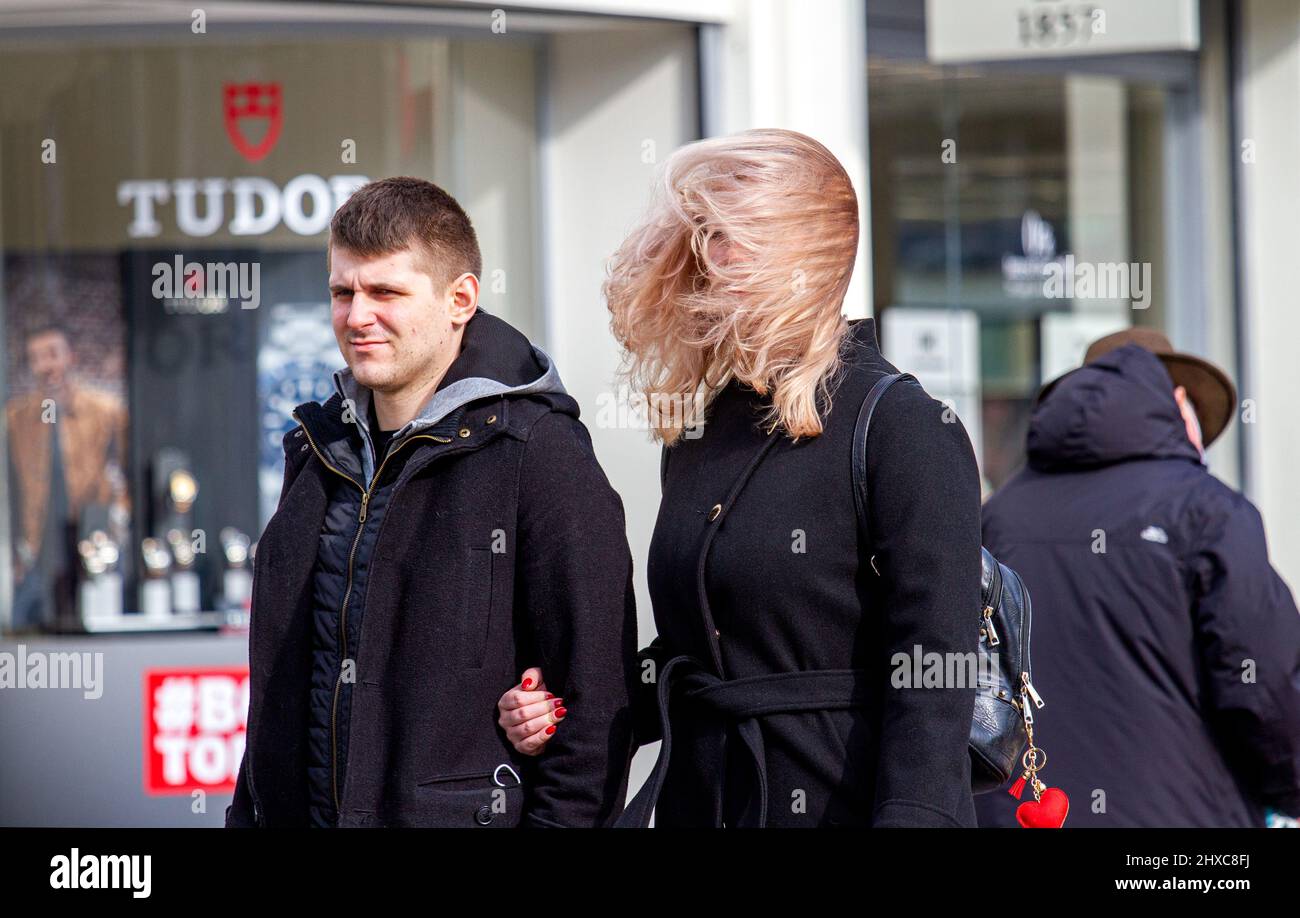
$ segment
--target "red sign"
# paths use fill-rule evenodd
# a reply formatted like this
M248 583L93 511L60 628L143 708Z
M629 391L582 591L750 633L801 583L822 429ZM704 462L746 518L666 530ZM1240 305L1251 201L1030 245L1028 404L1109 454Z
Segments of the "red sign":
M257 162L269 153L279 138L282 124L281 88L279 83L260 83L253 82L244 84L224 83L224 125L229 138L238 152L250 162ZM245 134L243 122L252 119L266 119L267 123L261 140L253 144Z
M186 794L198 788L213 793L233 793L244 750L249 694L248 667L224 667L145 670L144 675L144 784L146 795Z

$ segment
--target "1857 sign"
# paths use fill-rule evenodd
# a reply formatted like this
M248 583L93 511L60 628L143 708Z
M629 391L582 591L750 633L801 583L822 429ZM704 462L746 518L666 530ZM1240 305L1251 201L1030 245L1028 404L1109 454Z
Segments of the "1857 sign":
M1055 56L1126 53L1167 50L1196 50L1199 45L1199 22L1196 0L1146 0L1116 3L1097 0L1006 0L926 0L927 47L929 59L939 63Z

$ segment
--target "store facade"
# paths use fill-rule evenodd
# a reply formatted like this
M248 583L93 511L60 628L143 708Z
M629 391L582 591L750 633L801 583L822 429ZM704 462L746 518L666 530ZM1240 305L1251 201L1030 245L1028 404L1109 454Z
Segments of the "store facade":
M484 257L481 306L524 331L565 365L564 383L593 418L618 361L598 299L602 260L642 204L658 156L699 135L696 23L609 15L440 8L213 3L200 29L190 10L79 8L58 17L0 6L0 307L6 411L0 565L0 669L23 675L3 697L0 733L30 741L6 743L0 771L0 824L219 825L243 749L250 554L279 497L283 436L296 403L328 398L341 359L331 330L325 251L329 217L354 189L373 177L416 174L448 188L472 215ZM658 455L642 430L595 430L606 465L622 471L626 491L650 493Z
M1158 328L1178 347L1214 361L1234 378L1239 392L1236 419L1208 452L1210 470L1251 499L1263 515L1271 561L1290 585L1300 584L1300 487L1289 461L1300 448L1291 400L1300 387L1300 365L1289 352L1300 331L1294 300L1294 213L1300 194L1294 160L1300 148L1300 8L1287 0L1172 0L1120 6L1063 0L984 0L872 0L867 6L872 303L887 356L916 371L932 392L951 400L976 443L986 494L1021 463L1028 408L1039 384L1080 361L1087 341L1127 324Z
M134 546L154 538L156 554L190 555L201 586L195 611L238 605L243 597L223 593L226 546L254 541L278 500L282 437L294 405L331 394L330 372L342 364L330 327L323 242L331 213L371 175L424 174L460 192L478 218L485 252L484 306L533 333L538 323L536 267L537 38L497 41L442 37L356 40L343 36L315 41L205 41L196 46L23 48L0 60L0 79L7 88L4 238L9 399L17 405L40 383L28 351L48 344L70 351L66 385L94 392L114 414L115 439L109 456L75 456L63 437L64 459L101 467L116 484L67 494L77 544L100 532L117 548L127 615L142 608L144 580L169 576L170 567L150 567ZM25 524L12 533L22 557L38 553L45 510L39 491L49 448L10 456ZM54 607L17 606L14 628L53 622ZM59 426L13 430L13 444ZM81 610L108 628L112 610Z
M1139 17L1085 3L882 2L868 5L868 46L873 302L887 356L914 371L937 397L950 399L974 440L987 494L1021 465L1032 398L1042 383L1077 365L1089 341L1131 325L1158 328L1180 347L1207 355L1235 376L1238 370L1227 95L1230 86L1222 7L1185 0L1145 5ZM1240 482L1239 442L1235 428L1211 452L1213 470L1235 484Z
M164 22L6 29L9 45L1 63L5 183L0 239L4 254L5 391L15 407L65 372L112 414L82 477L96 481L60 498L73 525L64 540L76 545L98 532L117 549L124 616L140 611L142 582L151 574L139 546L153 537L158 556L177 553L167 534L201 531L213 544L196 546L202 610L225 606L219 533L253 543L278 498L281 435L297 402L329 396L331 371L342 364L329 327L324 244L329 216L352 190L372 177L412 173L449 188L473 216L485 258L482 305L556 352L587 336L568 314L564 261L571 249L599 265L602 256L576 234L603 216L599 201L582 200L586 213L550 190L589 177L594 162L632 188L611 210L624 219L648 182L656 155L698 135L695 27L605 16L497 15L492 10L372 12L357 4L345 21L295 20L289 6L230 22L217 4L200 35L185 15ZM11 594L46 534L49 448L35 452L6 449L14 505L7 533ZM28 601L5 619L10 629L75 627L77 612ZM619 162L592 141L622 134L626 153ZM56 352L53 366L42 384L36 366L45 350ZM48 434L53 417L41 428L22 428L10 436ZM547 295L565 303L544 310Z
M6 518L0 521L0 625L31 653L104 652L107 692L91 703L79 693L38 692L0 708L0 732L44 738L45 748L7 753L0 763L0 822L219 823L237 750L246 639L239 631L248 554L278 495L280 437L294 403L327 396L339 358L328 323L323 230L333 209L364 179L410 173L445 185L474 217L484 255L483 304L528 333L553 356L591 431L597 454L625 505L644 641L655 633L643 567L659 501L659 453L642 425L606 422L620 358L600 295L605 261L644 207L658 165L683 142L763 125L814 134L840 157L859 191L864 232L846 313L877 316L884 353L953 405L974 440L986 490L997 488L1021 461L1029 407L1038 385L1078 362L1088 340L1125 325L1151 325L1237 378L1243 412L1209 453L1212 470L1256 500L1267 523L1274 562L1291 584L1300 583L1300 533L1290 524L1300 493L1286 462L1300 447L1300 426L1286 420L1300 365L1285 351L1300 331L1288 301L1300 131L1300 11L1285 0L1155 0L1163 22L1108 17L1094 47L1076 48L1097 7L1074 0L989 0L979 23L964 19L965 0L832 0L812 14L797 0L595 0L422 4L208 4L205 33L185 10L13 12L0 0L0 310L5 401L28 410L2 437ZM80 460L53 490L46 405L29 396L65 375L92 392ZM77 577L39 597L22 592L23 568L50 538L48 506L66 510L66 559ZM165 583L170 617L143 620ZM97 631L145 634L85 635L87 604L100 610ZM195 789L213 794L204 813L190 812ZM88 788L82 800L59 798L71 786ZM78 592L97 576L105 589Z

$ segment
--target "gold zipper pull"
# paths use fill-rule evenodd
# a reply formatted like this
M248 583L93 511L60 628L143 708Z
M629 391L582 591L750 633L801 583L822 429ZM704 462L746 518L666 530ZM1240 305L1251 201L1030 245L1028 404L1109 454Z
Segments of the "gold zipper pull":
M1032 737L1032 726L1034 722L1029 698L1026 692L1022 690L1020 698L1021 700L1020 706L1022 718L1028 732Z
M1045 703L1036 691L1030 681L1027 673L1022 673L1022 678L1024 687L1036 707L1041 709Z
M364 523L366 517L369 492L367 491L362 493L362 501L359 516L359 522Z
M983 611L983 616L985 620L985 627L988 638L989 646L996 646L1000 644L1000 640L994 626L992 615L994 610L991 606L986 606Z

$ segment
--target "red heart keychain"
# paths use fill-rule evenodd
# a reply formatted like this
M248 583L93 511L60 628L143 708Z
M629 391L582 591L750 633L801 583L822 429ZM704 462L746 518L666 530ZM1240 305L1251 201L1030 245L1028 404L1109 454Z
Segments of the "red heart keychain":
M1048 787L1042 793L1040 799L1021 803L1016 809L1016 819L1021 826L1027 828L1043 828L1054 829L1062 827L1069 810L1069 803L1067 795L1057 787Z
M1069 811L1068 796L1058 788L1046 786L1038 777L1038 773L1046 764L1047 758L1046 753L1035 745L1033 731L1034 720L1030 708L1031 701L1040 709L1043 705L1042 700L1032 688L1028 673L1024 671L1021 675L1021 696L1018 704L1025 726L1027 746L1021 760L1025 770L1018 780L1009 788L1008 793L1016 799L1020 799L1026 786L1031 787L1035 800L1021 803L1016 810L1017 821L1023 828L1062 828Z

